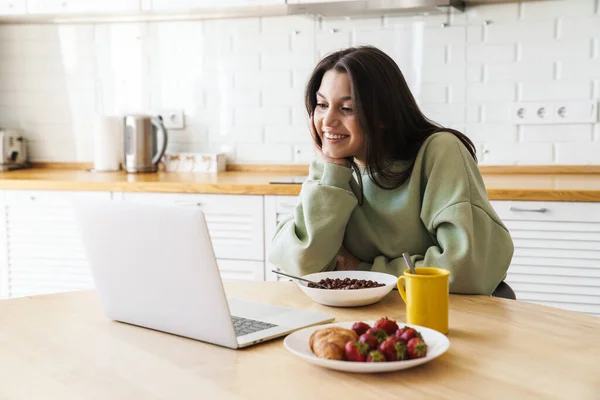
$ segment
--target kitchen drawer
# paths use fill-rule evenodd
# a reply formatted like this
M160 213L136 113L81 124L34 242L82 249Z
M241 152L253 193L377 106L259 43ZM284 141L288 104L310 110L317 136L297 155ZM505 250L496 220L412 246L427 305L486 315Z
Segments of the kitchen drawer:
M271 241L272 241L277 225L285 218L289 216L294 211L299 199L299 196L265 196L265 205L264 209L265 217L265 244L266 250L265 259L266 259ZM277 269L277 267L267 262L265 264L265 278L270 281L286 280L289 279L270 272L274 269Z
M17 190L4 190L3 194L4 204L4 229L6 248L5 256L6 268L4 275L2 292L4 296L15 297L93 288L94 284L73 213L72 200L80 197L111 199L111 194L107 192L39 191Z
M506 281L516 293L519 301L529 302L580 312L596 315L600 315L600 268L591 268L575 259L577 266L573 266L567 259L561 266L555 259L537 260L538 265L525 258L515 257L507 275Z
M576 258L574 252L564 251L564 258L553 257L551 252L541 252L538 257L525 254L517 248L507 274L506 281L514 290L519 301L527 301L576 311L587 312L582 310L591 309L595 310L591 314L600 314L600 260Z
M506 281L514 290L519 301L525 301L592 314L600 314L600 203L545 202L525 201L491 201L492 205L509 231L514 243L515 250L507 275Z
M593 250L577 249L566 249L553 247L553 245L561 245L550 242L546 242L543 247L532 247L534 248L522 247L522 242L515 241L514 257L528 257L529 259L542 258L559 259L577 261L588 261L597 267L600 265L600 253L597 249Z
M217 259L217 264L223 281L264 281L264 263L257 261L235 260L221 259Z
M8 257L8 249L6 217L6 208L4 200L3 191L0 196L0 267L0 299L4 299L9 297L9 289L8 284L9 280Z
M212 7L220 5L221 0L150 0L150 8L155 11L174 11L189 10L201 8Z
M535 293L542 295L547 294L555 296L571 296L575 299L580 298L587 303L600 304L600 286L597 279L583 278L561 277L562 279L555 277L548 277L544 278L537 276L535 280L531 280L525 275L515 275L507 277L507 281L515 291Z
M52 14L93 13L101 12L105 13L136 12L140 10L139 4L139 0L27 0L27 11L31 14Z
M265 196L265 225L269 227L267 236L268 242L272 239L276 226L284 219L291 215L294 211L299 200L298 196Z
M276 210L278 217L278 223L282 217L286 217L294 211L299 200L299 196L272 196L275 197L275 204Z
M95 286L91 272L87 267L87 263L85 258L76 259L70 256L69 259L32 257L33 258L20 257L16 257L12 260L9 280L8 291L11 298L69 291L89 289L93 289Z
M528 295L524 293L524 300L533 303L566 310L583 313L595 316L600 317L600 305L594 304L582 304L565 301L541 300L528 300Z
M152 193L123 193L123 200L140 202L152 204L168 204L182 206L200 207L205 214L208 228L215 254L218 259L247 260L264 261L264 222L263 197L251 195L223 195L201 194L174 194Z
M600 203L568 202L549 202L527 201L492 201L491 203L499 216L503 220L549 221L581 222L588 223L596 222L600 224Z
M513 239L515 247L523 249L529 248L534 249L548 249L560 251L560 250L587 251L600 251L600 241L588 240L547 239L542 237L534 238L521 238L519 231L514 231Z
M286 0L147 0L143 5L144 9L149 8L156 11L163 11L190 10L199 8L218 7L232 7L239 6L266 5L279 4L284 5Z
M65 191L37 190L4 190L3 192L5 204L9 206L25 206L29 204L50 205L71 205L72 200L76 198L107 199L111 199L111 192Z
M600 264L597 260L570 259L546 258L540 257L534 258L514 256L508 274L519 273L530 275L543 275L562 278L563 277L577 277L600 278Z

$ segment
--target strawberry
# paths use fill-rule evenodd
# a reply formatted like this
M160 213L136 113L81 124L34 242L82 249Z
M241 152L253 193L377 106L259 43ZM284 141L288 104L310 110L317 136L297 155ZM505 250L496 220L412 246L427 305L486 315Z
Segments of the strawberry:
M392 335L398 330L398 326L396 322L393 320L389 319L386 317L382 318L381 318L375 322L374 327L382 329L386 332L387 335Z
M345 346L345 355L347 360L355 362L362 362L366 361L367 355L369 351L369 345L358 341L348 341Z
M387 361L383 353L378 350L370 351L367 357L366 362L383 362Z
M367 333L363 333L365 334L360 335L359 340L360 342L368 344L370 348L375 350L379 347L379 342L376 337L373 336Z
M423 340L423 339L418 337L414 337L408 341L407 348L407 352L410 359L413 359L425 357L427 353L427 344Z
M391 336L379 345L379 352L383 353L387 361L394 361L403 360L407 359L407 351L406 344L398 338L394 336Z
M421 334L416 331L415 329L408 327L404 327L404 328L397 330L395 336L399 338L401 340L406 343L411 339L416 337L418 338L422 338Z
M387 333L383 330L379 328L372 328L366 331L366 333L371 335L375 337L378 341L380 343L382 343L386 338L387 340Z
M403 332L407 329L409 328L407 326L403 326L405 327L400 328L395 332L395 336L399 338Z
M352 330L354 330L358 336L362 335L363 334L372 327L363 322L355 322L352 326Z

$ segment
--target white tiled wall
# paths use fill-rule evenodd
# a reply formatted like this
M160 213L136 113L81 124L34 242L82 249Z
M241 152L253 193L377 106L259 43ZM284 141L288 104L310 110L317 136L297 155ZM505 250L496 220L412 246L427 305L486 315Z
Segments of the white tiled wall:
M427 117L465 132L477 143L482 164L600 164L600 124L544 125L512 125L511 106L515 101L600 100L600 0L557 0L531 3L477 6L451 16L450 25L442 28L445 16L410 17L388 16L372 18L322 20L307 16L176 22L60 25L0 25L0 126L22 127L30 141L32 159L55 161L92 161L92 119L96 113L118 113L162 109L184 109L187 128L170 131L170 151L227 151L231 163L307 163L313 155L303 109L303 92L306 78L320 57L330 51L356 44L374 44L389 53L400 66Z

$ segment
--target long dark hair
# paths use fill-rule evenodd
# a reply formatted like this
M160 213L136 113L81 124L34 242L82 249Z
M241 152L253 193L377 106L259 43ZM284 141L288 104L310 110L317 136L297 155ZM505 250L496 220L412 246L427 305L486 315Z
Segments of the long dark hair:
M323 146L316 131L312 117L317 104L316 93L320 86L323 75L330 70L347 73L351 84L353 108L364 136L366 156L366 169L372 181L383 189L392 189L400 186L410 177L416 156L421 146L428 137L437 132L444 131L452 133L464 144L476 161L475 147L470 139L459 131L443 127L428 119L420 110L401 71L393 59L374 46L359 46L338 51L324 57L317 65L307 83L305 94L305 106L310 118L313 138L319 146ZM401 172L386 169L392 161L410 161L409 168ZM356 171L356 164L351 161Z

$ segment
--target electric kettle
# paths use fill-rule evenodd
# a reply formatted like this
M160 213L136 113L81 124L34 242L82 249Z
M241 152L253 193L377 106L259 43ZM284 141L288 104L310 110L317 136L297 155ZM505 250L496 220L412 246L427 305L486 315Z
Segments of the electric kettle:
M147 115L127 115L123 117L124 155L124 162L123 166L126 172L130 173L149 172L156 172L160 161L165 152L168 141L167 131L160 118ZM159 131L162 136L162 144L160 150L158 148L158 141Z

